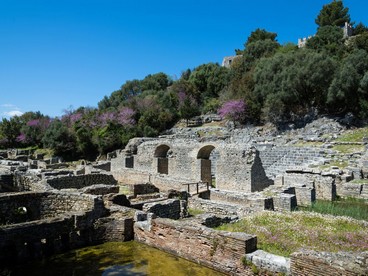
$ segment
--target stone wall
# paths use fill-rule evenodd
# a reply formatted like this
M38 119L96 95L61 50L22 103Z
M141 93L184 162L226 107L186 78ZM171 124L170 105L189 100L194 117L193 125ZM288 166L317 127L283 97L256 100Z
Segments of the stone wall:
M210 200L216 201L239 204L243 206L254 210L254 212L260 212L264 210L273 210L272 198L268 198L253 194L245 194L226 191L222 191L215 189L210 189Z
M133 154L134 160L133 168L127 168L126 163L126 158L131 158L132 153L126 149L118 154L117 157L111 160L111 171L115 178L120 182L126 184L130 184L151 182L161 190L165 191L171 189L181 190L180 184L191 183L201 181L212 183L212 178L216 178L216 186L220 189L247 192L260 191L274 183L266 175L260 158L257 150L246 145L242 146L220 142L200 142L193 139L172 139L162 138L160 139L150 140L140 143L137 147L136 153ZM165 160L165 168L160 167L160 160Z
M136 184L132 185L133 195L135 197L138 195L142 195L146 194L155 193L159 192L159 189L155 186L149 183L144 183L146 184Z
M368 252L356 253L347 252L331 253L307 251L303 252L296 252L291 255L291 275L310 276L318 276L323 275L327 276L344 275L368 275Z
M221 202L196 198L190 198L188 202L188 207L192 209L196 209L205 211L206 212L217 214L222 216L237 217L239 218L247 216L255 212L255 209L250 207L244 206L238 204Z
M273 206L275 211L290 211L294 210L297 206L297 200L295 195L293 194L282 193L275 195L272 197L273 201Z
M100 243L112 241L129 241L134 239L133 225L134 223L133 218L135 210L126 207L114 205L109 208L110 214L108 217L103 217L98 219L94 224L94 233L93 240Z
M259 154L261 161L262 159L262 164L267 176L272 179L279 175L283 174L288 169L310 164L317 163L324 159L326 152L320 149L305 147L279 146L275 146L271 144L266 144L262 145L257 145L257 149L261 153Z
M101 173L97 174L91 174L72 176L65 176L57 177L49 179L46 180L46 183L52 187L52 188L60 190L61 189L79 189L96 184L116 184L117 182L111 174L104 174Z
M23 192L11 194L0 195L0 225L24 222L57 217L67 214L79 214L87 212L90 218L99 217L106 213L102 199L99 197L77 193L59 193L37 192Z
M229 274L238 274L244 272L245 270L242 260L246 254L255 250L257 241L255 236L244 234L246 233L232 233L220 231L216 231L209 228L183 224L178 221L156 218L158 219L149 219L146 221L137 221L134 226L135 240L160 249L176 255Z
M17 191L17 190L14 184L14 178L13 174L9 173L2 173L0 170L0 193L5 192Z
M187 206L186 201L175 199L167 199L169 200L165 200L157 202L147 203L143 205L142 210L148 213L152 213L161 218L165 218L176 219L182 218L187 212Z
M344 197L360 197L367 198L368 192L368 183L366 184L353 183L347 182L349 183L342 183L336 187L338 187L338 195Z
M310 171L297 170L293 170L293 171L285 173L283 176L283 185L286 187L306 187L310 188L315 189L315 199L320 200L334 200L336 197L336 186L334 178L328 175L324 176L318 173L314 173Z
M273 181L267 178L261 161L259 157L259 153L256 149L247 147L239 148L239 145L230 145L222 147L220 154L221 158L218 159L217 164L216 186L218 189L243 192L251 192L260 191L273 184Z

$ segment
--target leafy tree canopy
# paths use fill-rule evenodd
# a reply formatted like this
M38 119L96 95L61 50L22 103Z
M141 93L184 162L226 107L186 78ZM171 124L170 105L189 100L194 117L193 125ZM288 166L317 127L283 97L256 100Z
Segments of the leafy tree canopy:
M349 9L346 7L344 7L343 1L339 0L334 0L334 1L328 4L324 5L319 14L315 20L315 22L319 27L330 26L336 26L340 27L344 25L345 23L346 22L352 25L349 13Z

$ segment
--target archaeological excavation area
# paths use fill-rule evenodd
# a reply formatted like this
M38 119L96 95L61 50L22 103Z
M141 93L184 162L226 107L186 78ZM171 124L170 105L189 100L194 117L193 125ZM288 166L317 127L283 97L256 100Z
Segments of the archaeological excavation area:
M260 139L244 139L235 133L232 137L222 139L189 135L166 135L159 138L132 138L125 148L108 154L106 160L95 162L82 161L70 165L57 158L46 159L28 152L14 150L0 152L0 264L16 264L44 258L73 249L113 241L137 241L230 275L251 275L255 270L292 275L368 275L368 251L344 252L323 252L308 250L297 251L286 257L270 253L258 248L260 240L256 235L243 232L232 232L215 229L221 225L237 222L244 218L266 212L294 212L296 208L309 207L317 200L331 201L341 197L368 199L368 183L363 182L368 176L368 158L364 155L347 157L357 164L342 170L333 166L324 171L321 166L327 164L339 154L330 147L315 147L287 145L283 141ZM361 182L352 184L354 179Z

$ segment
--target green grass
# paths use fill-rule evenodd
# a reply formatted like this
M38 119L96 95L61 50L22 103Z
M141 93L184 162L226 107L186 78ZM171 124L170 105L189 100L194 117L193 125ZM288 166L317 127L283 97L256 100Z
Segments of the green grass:
M368 137L368 127L364 127L366 128L361 128L354 130L349 131L337 138L336 141L345 142L362 142L364 137Z
M368 179L355 179L351 181L348 183L363 184L368 184Z
M336 166L341 169L347 168L346 167L350 164L346 161L333 161L328 164L319 166L317 167L322 170L331 168L332 166Z
M282 213L267 211L263 213L247 217L235 223L222 225L216 229L235 232L243 232L256 235L258 248L277 255L288 256L292 253L304 249L333 252L344 251L363 251L368 250L368 223L364 221L360 221L345 217L336 217L303 211Z
M188 212L191 216L195 216L198 215L205 213L206 212L200 209L190 208L189 207Z
M357 199L349 198L347 199L341 199L337 201L332 201L334 202L328 201L318 200L311 206L302 208L302 210L324 214L330 214L336 216L346 216L360 220L368 220L368 202L362 199Z
M337 151L341 153L347 154L348 153L363 152L364 150L364 146L362 145L334 145L332 149Z

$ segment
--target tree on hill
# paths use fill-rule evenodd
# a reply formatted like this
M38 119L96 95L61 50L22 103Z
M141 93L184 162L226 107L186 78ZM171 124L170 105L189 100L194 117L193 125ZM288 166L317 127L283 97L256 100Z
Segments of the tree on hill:
M234 123L234 127L236 122L243 122L243 121L245 117L246 105L244 101L245 100L239 99L241 100L230 100L224 103L218 111L219 115L223 118L226 118L230 120Z
M355 26L353 30L353 34L356 35L365 34L363 33L368 33L368 27L366 26L361 22Z
M345 23L346 22L352 25L351 21L348 8L344 6L343 2L340 0L334 0L334 1L328 4L324 5L319 14L315 20L315 22L319 27L330 26L336 26L340 27L344 25Z
M307 48L316 50L320 52L325 51L332 55L342 55L346 47L344 43L343 36L343 31L340 27L334 26L324 26L319 28L315 36L314 36L307 41L306 46Z

